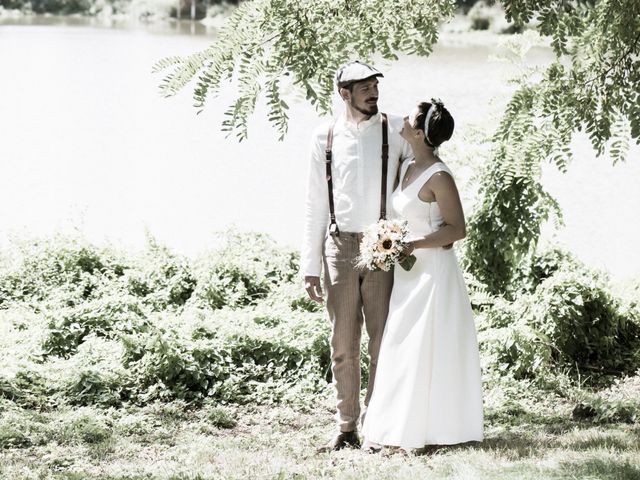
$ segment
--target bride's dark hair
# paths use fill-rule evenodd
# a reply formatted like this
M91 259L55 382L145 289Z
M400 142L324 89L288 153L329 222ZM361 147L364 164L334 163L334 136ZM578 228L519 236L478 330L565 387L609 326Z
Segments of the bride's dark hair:
M441 101L434 99L430 102L422 102L418 105L419 113L416 117L414 128L425 131L425 143L430 146L437 147L451 138L454 130L454 119ZM433 104L434 109L429 119L428 131L425 127L425 124L429 110Z

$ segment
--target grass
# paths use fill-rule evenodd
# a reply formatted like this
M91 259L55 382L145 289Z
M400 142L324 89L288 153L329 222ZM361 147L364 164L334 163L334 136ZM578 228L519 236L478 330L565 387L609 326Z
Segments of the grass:
M15 446L6 443L0 453L0 479L99 479L104 480L171 479L175 480L244 479L403 479L407 478L506 479L640 479L640 426L631 424L601 425L571 420L570 408L556 405L554 412L524 413L507 418L494 415L487 415L484 442L437 448L405 457L389 451L374 455L355 450L316 455L315 448L325 442L333 432L331 391L327 391L314 406L230 406L208 405L192 411L182 402L117 409L95 409L87 407L41 413L4 406L2 418L11 418L12 422L0 422L0 439L16 431L11 425L29 425Z
M589 382L551 363L534 375L517 377L506 372L498 350L483 349L485 442L428 449L405 457L389 449L376 456L354 450L317 454L315 450L333 434L333 391L323 383L328 366L327 321L306 303L299 287L290 280L292 256L260 248L269 261L242 263L243 248L224 257L240 259L240 264L203 263L202 271L223 271L238 282L220 287L214 279L184 270L180 259L155 253L140 264L132 262L127 275L116 275L120 257L96 251L64 241L35 249L37 261L3 271L0 251L0 323L0 480L63 479L83 480L344 479L601 479L640 479L640 372L616 378L613 383ZM242 300L219 310L203 304L192 284L197 278L206 288L217 286L220 299L264 288L266 277L281 281L258 306ZM145 323L119 317L122 305L140 306L146 313ZM53 337L62 356L48 354L44 348ZM611 358L636 354L628 345L613 352ZM79 338L76 330L85 321L92 333ZM89 272L95 262L104 266L111 274ZM104 285L97 290L85 299L85 287ZM193 297L185 307L181 295L188 292ZM499 329L504 321L497 312L494 319ZM132 297L130 277L140 297ZM634 287L627 303L632 307ZM507 341L497 334L495 342Z

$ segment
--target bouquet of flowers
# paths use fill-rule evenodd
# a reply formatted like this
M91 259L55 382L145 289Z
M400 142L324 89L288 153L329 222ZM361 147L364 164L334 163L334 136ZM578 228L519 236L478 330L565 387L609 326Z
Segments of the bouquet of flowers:
M407 239L409 232L406 221L380 219L377 223L370 226L365 230L360 246L360 253L358 257L357 266L361 268L366 268L375 271L389 271L396 261L407 271L412 268L416 260L414 255L406 256L402 254L408 243Z

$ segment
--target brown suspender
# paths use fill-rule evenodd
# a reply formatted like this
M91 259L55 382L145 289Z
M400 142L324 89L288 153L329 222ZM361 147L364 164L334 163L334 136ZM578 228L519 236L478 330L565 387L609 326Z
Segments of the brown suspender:
M332 158L333 130L334 124L331 125L328 132L326 150L325 149L326 157L326 176L328 187L328 191L330 214L330 222L329 231L331 235L339 236L339 230L336 222L333 195L333 186L331 166Z
M388 144L388 130L387 117L385 113L382 113L382 171L381 192L380 215L380 220L386 219L387 178L389 145Z
M326 150L325 149L326 158L325 162L326 166L326 177L328 186L328 190L330 217L329 233L334 236L339 236L339 230L336 221L333 194L333 186L331 165L332 161L333 129L335 124L332 124L328 130ZM387 176L388 164L388 153L389 149L388 140L388 126L387 115L381 112L382 120L382 169L380 215L380 219L386 219Z

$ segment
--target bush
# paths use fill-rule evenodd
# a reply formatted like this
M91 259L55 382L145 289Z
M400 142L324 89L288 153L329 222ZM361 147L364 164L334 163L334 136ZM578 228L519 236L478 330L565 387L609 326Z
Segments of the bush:
M233 412L229 409L224 407L214 407L206 410L206 418L207 422L218 428L228 429L233 428L237 425L237 422L233 416Z
M609 381L613 377L632 372L640 366L640 330L637 315L633 310L626 308L609 293L605 279L596 273L589 272L571 257L558 251L540 257L531 270L529 292L522 293L513 303L498 299L480 314L479 334L482 351L488 366L505 372L509 371L517 378L532 378L541 373L564 367L575 374L587 375L589 382Z
M39 308L45 300L54 306L75 306L87 300L95 298L101 286L123 275L126 266L122 258L111 251L99 249L81 239L70 237L58 236L49 240L31 240L14 244L8 256L13 259L10 265L6 265L0 273L0 307L11 302L28 302Z
M0 414L0 449L13 448L26 448L35 445L41 445L47 443L49 434L48 427L41 420L38 415L18 409L10 409Z
M172 253L165 247L160 245L153 239L149 237L147 249L141 257L135 262L134 267L127 272L123 279L126 291L130 294L141 298L145 304L150 306L153 310L160 311L169 307L181 307L191 298L196 286L196 280L193 275L191 267L187 259Z
M111 341L91 335L87 337L74 356L66 363L66 367L60 374L56 387L62 401L69 404L87 406L94 405L103 407L120 406L122 402L129 399L133 388L131 377L122 364L123 346L119 341Z
M508 302L504 300L498 299L493 306L482 314L478 326L478 337L482 360L484 369L495 370L511 375L516 379L524 379L533 378L540 374L546 374L550 369L553 363L551 352L553 346L547 337L543 336L534 326L525 302Z
M541 283L530 300L532 314L538 319L540 331L551 339L556 348L552 353L556 364L574 366L577 371L595 376L631 373L640 365L640 329L635 319L624 316L626 312L617 300L613 298L600 278L596 275L560 271Z
M578 419L587 419L599 423L640 423L640 370L635 375L621 379L617 379L611 387L601 392L583 392L579 395L580 399L573 411L573 418Z
M524 272L517 281L525 291L534 292L541 283L555 274L560 271L569 272L577 272L583 274L589 274L590 270L572 254L566 251L553 248L533 255L529 262L528 266L524 268Z
M128 401L179 400L198 403L208 398L224 402L248 402L269 403L302 398L324 387L329 366L328 325L316 312L319 307L307 301L301 285L292 283L297 277L297 254L279 247L267 236L230 233L217 251L198 261L195 270L188 261L151 241L147 250L135 258L124 257L107 250L98 249L76 238L60 238L22 244L21 255L3 255L0 264L0 283L7 307L0 318L6 341L1 343L2 353L10 352L13 360L2 363L9 373L0 378L0 396L20 405L42 408L54 405L119 406Z
M86 407L81 407L68 412L57 419L54 428L54 438L59 442L63 444L78 444L82 443L91 444L95 444L103 442L112 437L112 430L102 414Z
M200 402L207 397L229 403L272 403L318 390L323 383L329 354L326 326L323 321L307 319L307 323L298 323L299 318L280 320L274 328L262 323L263 316L250 311L221 311L212 315L203 311L190 311L167 322L166 326L159 322L156 331L125 337L124 365L134 374L138 401L181 399Z
M269 236L258 234L244 234L229 232L221 248L211 254L200 259L196 267L198 285L195 295L199 303L213 309L220 309L224 307L238 308L257 304L257 302L264 299L279 286L292 281L297 274L297 253L281 248Z
M480 0L473 5L468 12L468 17L471 22L471 26L472 30L488 30L491 25L493 17L493 13L485 1Z
M34 13L41 14L46 13L61 14L66 15L64 14L86 13L90 11L92 3L90 0L30 0L31 9Z
M46 380L38 371L23 368L16 372L14 376L4 375L0 375L0 398L5 398L24 408L40 408L46 403L46 399L53 390Z
M59 309L50 315L50 321L48 327L48 335L43 345L44 355L55 355L67 358L76 352L78 346L83 342L85 337L92 333L100 337L115 338L120 334L137 332L146 330L149 326L143 308L136 298L125 295L121 297L109 297L87 302L77 307Z

